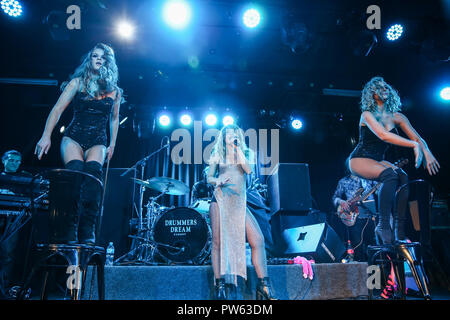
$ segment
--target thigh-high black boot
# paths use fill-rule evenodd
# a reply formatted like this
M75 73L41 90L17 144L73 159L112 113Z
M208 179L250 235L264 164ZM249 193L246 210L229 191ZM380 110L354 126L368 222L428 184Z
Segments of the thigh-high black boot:
M80 203L80 221L78 231L78 238L81 243L93 245L95 244L95 235L96 225L100 209L100 204L102 192L102 188L98 182L86 176L81 188ZM85 172L97 178L101 181L102 179L102 165L96 161L89 161L85 163Z
M405 240L405 234L406 212L407 206L409 193L409 189L408 186L403 187L397 195L397 203L394 203L394 237L395 241L400 241ZM399 168L395 170L399 178L399 183L398 188L408 183L408 177L406 173L401 169Z
M77 236L77 232L79 219L78 209L79 205L80 194L80 190L82 179L82 175L76 175L74 179L74 183L72 188L68 191L71 192L70 200L67 204L68 206L66 216L66 227L64 232L64 236L61 242L69 244L73 244L78 242ZM76 171L84 171L84 162L80 160L72 160L66 163L65 168Z
M383 182L383 184L379 193L379 220L378 224L375 229L378 244L388 244L392 243L392 231L390 223L391 210L395 196L395 192L398 185L399 179L397 174L392 168L388 168L382 171L377 180Z

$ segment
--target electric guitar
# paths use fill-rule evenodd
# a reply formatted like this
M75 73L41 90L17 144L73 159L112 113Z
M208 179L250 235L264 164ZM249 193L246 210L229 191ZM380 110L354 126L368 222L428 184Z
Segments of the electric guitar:
M355 193L352 198L346 201L349 206L347 210L344 210L340 204L337 209L337 214L341 220L345 225L350 227L354 225L359 214L358 204L364 201L381 186L382 182L379 182L369 190L364 193L364 188L359 188ZM408 163L408 159L406 159L397 161L394 165L400 169Z

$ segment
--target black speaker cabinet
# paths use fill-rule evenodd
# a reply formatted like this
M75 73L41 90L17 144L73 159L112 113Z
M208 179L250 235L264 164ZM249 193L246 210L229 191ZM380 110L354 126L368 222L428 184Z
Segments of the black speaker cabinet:
M285 242L284 256L312 256L317 263L325 263L340 262L346 251L346 248L334 230L326 223L319 223L295 228L287 229L283 231L283 238Z
M310 184L309 168L308 164L300 163L279 163L274 169L267 182L268 188L269 201L272 215L278 212L309 212L312 207L311 189Z

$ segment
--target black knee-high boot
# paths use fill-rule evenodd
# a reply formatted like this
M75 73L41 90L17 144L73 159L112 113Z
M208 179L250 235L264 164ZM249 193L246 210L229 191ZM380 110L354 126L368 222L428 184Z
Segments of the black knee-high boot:
M81 188L80 203L80 221L78 231L78 240L82 243L93 245L95 244L95 233L97 220L100 208L102 189L98 182L88 177L85 177ZM85 163L84 172L92 175L102 181L102 165L96 161L89 161Z
M406 213L407 205L409 194L409 189L407 185L401 189L397 196L397 202L394 206L394 237L395 241L400 241L405 240L405 233ZM408 177L406 173L401 169L399 168L395 170L399 178L399 184L397 188L399 188L404 185L408 183Z
M66 228L64 232L64 238L62 242L66 243L71 244L77 243L78 239L77 237L77 233L79 218L78 209L79 205L78 205L80 197L80 189L82 181L81 175L76 175L73 186L71 190L72 193L70 197L70 201L67 203L68 207L67 213L68 212L66 221L67 223ZM77 171L84 171L84 162L80 160L72 160L65 164L66 169Z
M391 210L395 196L395 192L398 185L399 179L397 174L392 168L388 168L381 172L381 173L377 180L384 182L379 193L379 221L375 231L377 238L381 238L381 241L378 241L378 243L389 244L392 242L392 231L390 223Z

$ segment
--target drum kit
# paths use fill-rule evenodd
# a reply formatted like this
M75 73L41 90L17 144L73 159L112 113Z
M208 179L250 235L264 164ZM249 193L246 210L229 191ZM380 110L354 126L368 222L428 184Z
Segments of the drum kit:
M148 180L132 178L143 190L149 189L159 192L157 196L149 198L147 203L139 216L136 235L128 236L134 239L134 248L129 252L114 262L120 264L142 264L147 265L170 264L204 264L208 262L211 248L211 231L209 223L206 217L210 207L205 202L198 210L192 207L164 207L156 202L165 195L181 196L190 193L189 187L181 181L166 177L154 177Z

